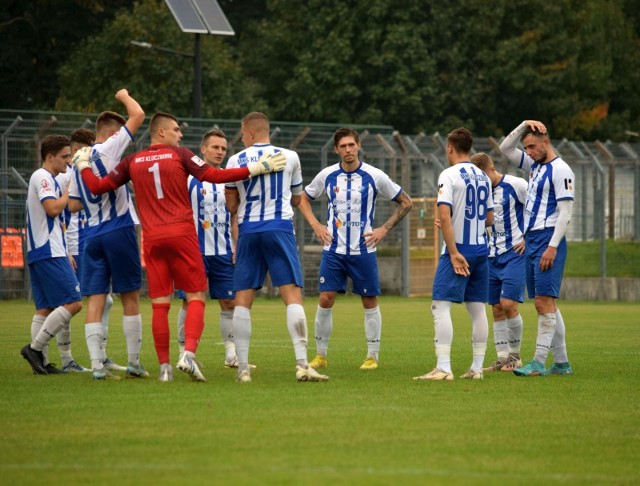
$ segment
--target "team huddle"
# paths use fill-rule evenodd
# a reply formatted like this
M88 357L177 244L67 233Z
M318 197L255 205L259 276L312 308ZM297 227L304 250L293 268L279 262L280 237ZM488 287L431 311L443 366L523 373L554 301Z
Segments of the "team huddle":
M169 310L176 290L182 302L177 324L180 353L175 367L195 381L206 381L196 355L204 327L206 292L220 303L219 324L225 350L224 367L235 368L238 383L251 383L254 365L249 362L252 305L268 273L285 305L287 326L295 354L295 377L300 382L321 382L330 379L318 371L328 368L328 346L333 327L332 310L338 293L346 292L348 278L362 300L367 351L361 370L378 369L383 318L378 303L380 291L376 247L413 207L410 196L384 172L359 159L360 143L357 131L346 128L335 131L333 143L340 162L324 169L305 187L297 152L271 145L268 117L255 111L242 118L241 131L245 149L230 157L222 170L228 144L222 130L210 130L202 137L201 157L180 146L182 133L176 117L165 112L152 115L149 129L151 144L144 150L122 157L146 117L138 102L123 88L114 95L127 111L127 118L113 112L102 112L96 120L96 133L80 128L70 136L50 135L41 141L42 166L30 178L27 200L27 257L36 310L31 325L31 341L20 352L37 375L87 371L97 380L120 379L119 371L129 378L147 378L150 373L141 365L142 321L139 306L142 270L135 226L142 224L142 248L152 306L152 331L161 382L174 381L170 350ZM438 185L438 224L445 243L435 274L432 309L435 333L436 368L414 380L453 380L450 357L453 332L450 304L464 302L473 322L473 363L460 378L481 379L485 371L512 371L519 376L572 375L566 352L564 322L555 302L559 295L566 250L565 234L574 197L573 172L552 150L544 124L526 120L506 138L499 149L513 164L530 172L529 181L497 173L490 156L481 153L470 156L473 139L464 127L451 132L447 139L447 157L451 166L440 174ZM308 330L302 295L302 273L293 226L294 207L305 217L323 248L318 278L320 294L315 319L316 356L308 362ZM524 365L519 354L523 323L517 307L524 299L525 280L538 312L538 335L534 359ZM114 301L110 293L120 294L128 359L126 366L116 364L107 354L109 312ZM82 297L86 297L85 333L91 368L80 367L71 354L70 321L82 308ZM483 368L489 334L485 303L492 304L497 361ZM377 197L396 202L397 208L383 225L373 228ZM312 211L311 202L325 195L327 199L327 223L320 223ZM49 361L48 344L55 336L62 361L62 370ZM548 351L553 353L554 363L546 369ZM133 184L135 207L127 184ZM54 285L50 275L60 276Z

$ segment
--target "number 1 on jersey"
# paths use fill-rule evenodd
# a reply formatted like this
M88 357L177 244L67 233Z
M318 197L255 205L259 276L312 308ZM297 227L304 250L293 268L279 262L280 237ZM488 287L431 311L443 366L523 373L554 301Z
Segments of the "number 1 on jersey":
M159 167L159 163L157 162L152 165L152 166L148 168L148 172L153 173L154 181L155 186L158 199L163 199L163 192L161 182Z

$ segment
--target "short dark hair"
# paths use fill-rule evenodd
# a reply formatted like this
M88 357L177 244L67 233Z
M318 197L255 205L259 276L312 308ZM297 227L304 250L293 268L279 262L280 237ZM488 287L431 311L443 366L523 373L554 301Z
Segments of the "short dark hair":
M528 135L532 135L537 138L544 139L549 139L548 131L547 133L542 133L537 130L534 130L532 127L528 126L527 127L520 139L521 143Z
M451 145L457 153L461 153L468 154L471 150L473 143L473 139L470 131L464 127L460 127L450 132L447 137L447 143Z
M95 133L88 129L84 128L80 128L75 130L71 133L70 142L85 145L92 145L95 141Z
M118 129L126 124L126 119L121 115L115 112L109 111L104 111L97 117L96 122L96 131L99 133L106 129Z
M48 154L56 155L62 150L66 147L70 146L70 140L67 136L61 135L48 135L42 139L40 146L40 153L42 162L44 162Z
M208 131L203 135L201 144L203 145L207 143L208 139L212 137L218 137L226 139L225 133L221 130L217 129L213 129Z
M162 112L158 112L153 115L151 119L149 129L151 134L155 134L160 126L163 122L165 120L169 119L173 120L178 124L178 119L173 115L169 113Z
M339 128L334 134L334 147L338 147L339 142L342 138L349 137L353 137L356 143L359 143L359 138L358 134L354 129L348 128Z

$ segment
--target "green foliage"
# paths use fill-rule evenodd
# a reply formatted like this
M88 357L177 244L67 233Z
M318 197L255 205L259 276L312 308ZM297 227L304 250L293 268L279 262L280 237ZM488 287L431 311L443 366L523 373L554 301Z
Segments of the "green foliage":
M129 0L75 0L62 2L58 0L39 0L35 1L13 0L3 0L0 12L0 75L0 107L24 109L51 109L59 92L60 84L55 72L59 66L67 60L81 44L83 39L91 33L100 30L103 24L112 19L117 10L130 4Z
M313 484L323 482L342 484L490 484L596 483L637 484L640 480L637 464L640 420L637 412L640 336L637 331L637 305L606 303L560 303L566 325L569 354L576 375L524 378L501 372L487 373L483 382L457 379L471 361L469 317L463 305L453 306L454 335L452 363L456 378L452 383L415 382L410 378L433 368L433 328L428 299L382 298L381 304L384 326L380 369L369 373L358 370L366 349L362 326L362 307L359 299L347 297L336 302L327 383L296 383L290 337L284 324L284 305L278 300L257 300L254 306L251 360L258 365L248 386L233 382L234 371L222 368L224 349L217 327L217 303L207 302L207 324L198 354L209 382L195 384L177 370L174 383L160 383L150 330L151 304L142 300L144 335L141 359L152 375L148 380L92 381L90 375L34 376L18 351L29 339L29 324L34 305L23 301L4 302L0 334L0 426L2 430L0 473L7 484L32 484L52 481L57 484ZM112 308L108 351L117 362L126 359L119 301ZM524 319L523 354L527 358L533 355L537 328L534 306L529 301L520 307ZM81 314L72 321L73 354L81 364L88 365ZM310 324L316 307L315 299L307 299L305 307ZM170 317L173 332L178 306L175 301ZM486 363L496 355L490 343ZM177 358L177 346L172 339L172 357ZM51 349L50 356L57 362L57 350Z
M141 48L130 44L131 40L141 41L191 55L193 51L194 34L183 34L163 1L156 0L144 0L135 4L133 12L122 12L97 35L89 39L59 71L62 87L56 106L57 110L86 111L94 112L108 109L121 110L114 98L115 91L125 86L149 114L159 111L169 112L182 117L193 115L193 86L194 66L191 58L150 49ZM233 61L230 47L221 36L201 35L202 79L202 117L235 118L241 117L247 110L264 108L263 104L254 100L252 94L255 89L255 82L245 79L239 64Z
M202 36L204 117L237 118L252 110L260 110L279 120L333 122L348 124L388 124L405 133L447 131L463 124L479 135L501 136L525 119L542 119L556 138L624 140L626 130L640 130L640 11L635 0L562 0L532 4L524 0L460 0L456 2L409 0L312 0L294 3L289 0L221 0L221 4L236 33L236 37ZM0 15L0 40L12 48L0 51L0 81L5 88L0 97L0 106L20 108L55 108L60 110L93 111L116 107L112 96L118 88L127 86L149 113L162 109L183 117L192 114L193 63L188 59L129 45L132 39L188 53L193 52L193 34L182 34L163 0L115 1L23 2L9 0Z
M256 38L243 51L249 72L260 79L263 96L271 102L272 113L275 118L284 119L352 123L377 123L388 120L401 130L411 130L422 125L429 112L437 108L432 83L435 74L426 39L429 19L418 2L405 1L392 3L382 0L363 2L342 2L315 0L298 4L294 10L287 1L273 1L268 3L269 13L256 27Z

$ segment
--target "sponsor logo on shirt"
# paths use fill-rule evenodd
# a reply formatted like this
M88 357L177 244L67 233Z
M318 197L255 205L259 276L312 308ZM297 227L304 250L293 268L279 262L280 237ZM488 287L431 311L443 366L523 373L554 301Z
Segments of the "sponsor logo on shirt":
M345 226L343 227L364 227L364 223L360 221L344 221L344 222L339 219L337 219L335 225L338 228Z
M194 163L200 167L204 165L205 163L203 160L198 157L199 156L194 155L191 159Z
M135 163L140 163L149 162L167 159L171 159L174 155L171 153L161 153L159 154L149 155L143 156L143 155L135 157L134 162Z

